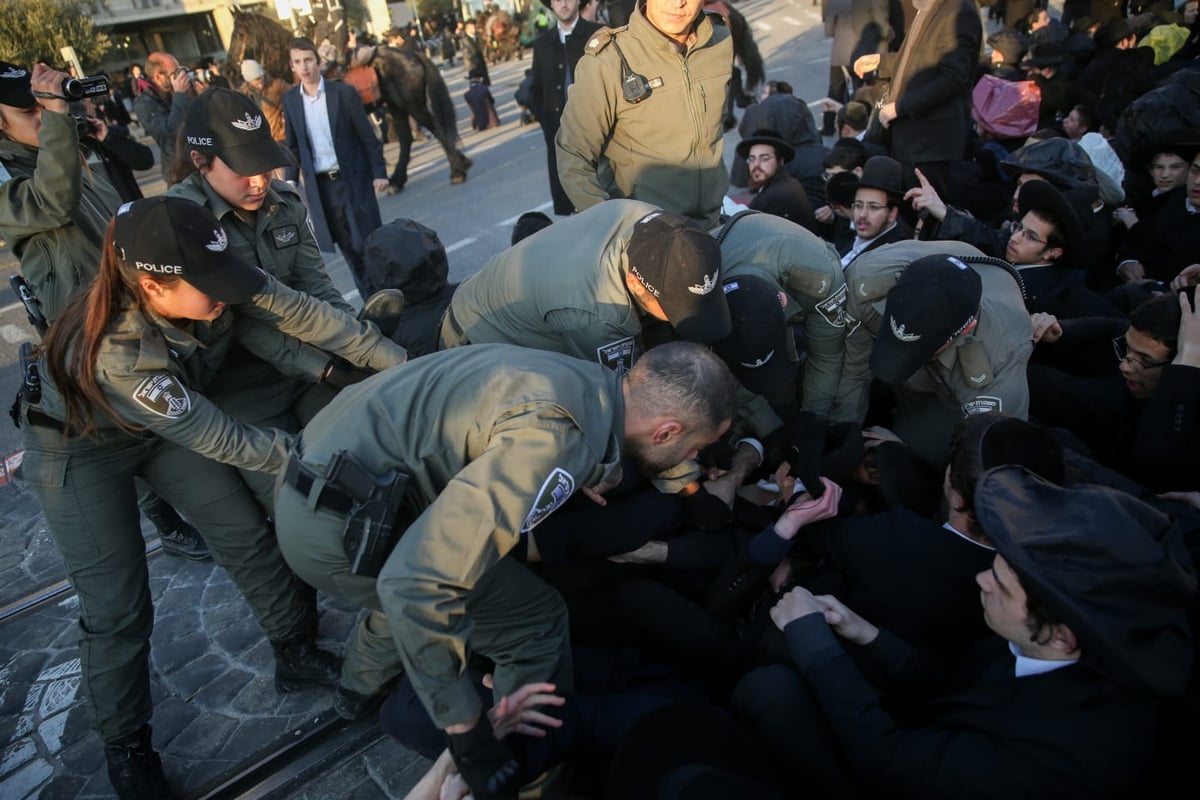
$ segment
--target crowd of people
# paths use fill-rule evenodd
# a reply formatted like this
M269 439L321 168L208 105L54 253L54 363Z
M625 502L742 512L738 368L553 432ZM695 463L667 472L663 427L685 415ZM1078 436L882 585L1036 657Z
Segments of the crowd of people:
M1196 103L1197 0L1123 7L1069 3L1063 20L1013 1L989 15L970 0L829 3L830 93L809 105L779 76L742 115L731 171L722 145L736 52L728 16L695 0L643 0L627 7L628 25L601 26L579 0L546 0L525 97L544 134L553 214L522 214L509 246L455 285L438 234L414 219L382 223L375 195L389 187L380 144L355 87L327 76L313 41L289 42L293 87L244 60L240 90L197 79L166 52L147 58L132 107L159 147L168 192L144 199L122 169L148 169L148 149L89 109L71 109L52 66L0 64L0 223L49 327L13 411L26 441L20 477L37 496L79 599L83 692L119 798L172 796L153 738L148 655L153 614L138 510L152 520L172 554L214 561L229 572L271 645L278 691L331 690L334 711L350 721L373 717L400 744L434 761L411 797L1148 797L1180 784L1200 735L1200 670L1195 639L1200 520L1200 103ZM341 658L318 646L318 591L364 609ZM365 301L358 310L333 288L321 254L338 245ZM468 47L458 49L486 89L486 62Z

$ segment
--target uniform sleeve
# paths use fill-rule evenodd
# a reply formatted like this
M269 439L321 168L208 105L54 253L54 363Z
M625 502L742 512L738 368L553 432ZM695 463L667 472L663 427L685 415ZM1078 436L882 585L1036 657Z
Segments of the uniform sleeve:
M407 530L383 568L376 589L408 675L436 725L441 728L471 720L481 710L477 692L464 673L473 623L465 613L466 596L487 570L514 547L521 533L529 530L567 500L576 489L598 479L602 454L593 453L575 423L556 409L539 408L505 420L495 432L488 449L451 479L436 499Z
M600 357L597 349L630 338L628 333L613 325L608 324L602 316L586 309L567 308L554 310L545 315L545 321L566 347L566 352L571 355L594 363L609 364Z
M999 411L1022 420L1028 419L1029 401L1027 366L1033 348L1032 337L1018 344L1008 354L1007 359L996 368L992 382L976 391L965 385L970 381L964 381L964 387L956 391L964 416L983 411Z
M339 310L351 315L355 314L354 308L347 302L330 277L313 232L312 223L305 208L303 224L299 225L300 239L289 282L290 287L322 300ZM291 194L295 192L288 186L284 188L276 188L281 193Z
M320 381L323 373L330 360L330 355L326 352L306 344L259 320L237 317L233 334L245 349L283 374L304 379L315 383Z
M12 239L44 231L56 229L72 222L72 215L79 205L82 194L82 161L79 155L79 144L74 123L68 115L44 110L34 175L27 178L15 177L2 185L3 200L0 204L0 225Z
M98 377L107 397L123 421L140 426L161 437L216 461L246 470L273 473L282 469L292 438L276 429L261 429L238 422L226 414L201 394L185 387L175 374L165 369L149 371L105 369Z
M843 369L847 321L845 313L847 291L840 268L835 273L835 283L827 297L816 303L805 313L804 320L806 357L804 367L801 403L803 409L826 418L830 416L833 409Z
M872 378L869 365L870 354L874 339L865 326L853 320L848 319L841 373L830 419L834 422L856 422L861 424L865 419L867 411L869 385Z
M275 327L282 332L329 353L343 357L354 365L379 371L404 363L408 357L404 348L382 335L375 325L355 318L310 295L295 291L268 275L264 289L247 303L237 306L237 315L259 320Z
M558 172L563 188L579 212L610 198L600 182L597 172L599 160L617 123L617 85L606 74L613 69L604 58L585 54L576 65L575 80L569 91L556 140ZM619 69L614 74L619 78Z

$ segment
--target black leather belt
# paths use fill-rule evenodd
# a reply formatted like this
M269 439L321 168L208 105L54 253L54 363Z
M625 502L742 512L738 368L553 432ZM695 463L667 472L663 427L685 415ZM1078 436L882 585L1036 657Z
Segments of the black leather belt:
M71 435L69 428L65 423L34 408L26 406L25 413L25 418L28 424L38 427L54 430L66 436Z
M292 455L285 471L285 482L307 498L311 496L314 485L324 477L305 465L301 459ZM354 498L343 491L326 484L321 489L320 494L316 499L316 505L338 513L348 513L354 505Z
M450 305L446 306L445 319L453 333L462 344L468 344L465 332L458 322L454 314Z
M325 178L334 181L339 180L341 176L340 169L335 168L324 172L317 173L317 178Z

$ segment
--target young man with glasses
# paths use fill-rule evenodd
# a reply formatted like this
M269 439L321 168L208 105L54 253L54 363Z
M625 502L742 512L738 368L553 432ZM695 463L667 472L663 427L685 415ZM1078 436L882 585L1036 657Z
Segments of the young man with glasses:
M912 231L906 223L899 218L899 203L904 194L900 163L888 156L875 156L868 159L864 165L862 175L855 190L855 197L852 207L855 239L848 249L840 252L843 269L864 253L884 245L912 238Z
M755 131L753 135L742 140L737 147L736 154L747 162L751 188L757 191L750 205L751 209L782 217L816 233L816 223L811 203L801 183L787 172L784 166L794 155L794 149L776 131L763 128Z
M1156 491L1200 489L1200 365L1200 320L1191 291L1162 293L1135 307L1128 321L1094 319L1058 320L1050 315L1034 314L1032 322L1039 355L1048 354L1059 368L1034 363L1029 370L1032 413L1044 421L1067 429L1088 447L1096 461L1122 472ZM1115 354L1117 370L1104 376L1077 375L1091 352L1101 356L1114 333L1108 365Z

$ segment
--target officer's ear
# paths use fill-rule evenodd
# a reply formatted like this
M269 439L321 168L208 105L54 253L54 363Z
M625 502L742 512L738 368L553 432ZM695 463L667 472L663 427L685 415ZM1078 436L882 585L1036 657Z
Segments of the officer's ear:
M157 299L163 297L168 293L169 285L160 282L150 275L145 273L138 274L138 284L144 297Z
M651 435L651 440L654 445L666 445L676 440L683 433L684 427L681 423L676 420L668 418L664 418L655 423Z

